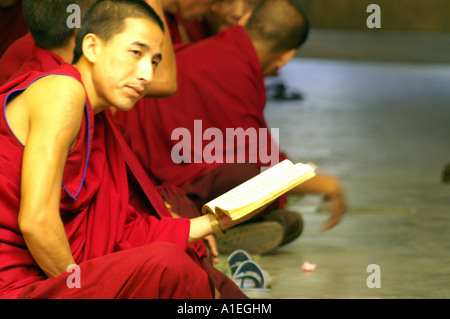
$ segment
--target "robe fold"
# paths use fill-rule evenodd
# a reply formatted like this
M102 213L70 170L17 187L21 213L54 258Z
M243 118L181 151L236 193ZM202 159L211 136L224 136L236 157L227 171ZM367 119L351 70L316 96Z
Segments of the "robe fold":
M165 12L164 16L172 41L173 44L181 44L182 42L182 37L179 29L178 22L180 18L178 13L174 14L166 12Z

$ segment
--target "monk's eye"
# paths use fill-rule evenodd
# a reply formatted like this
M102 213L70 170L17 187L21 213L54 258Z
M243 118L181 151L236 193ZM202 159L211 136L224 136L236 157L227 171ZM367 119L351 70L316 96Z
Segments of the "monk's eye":
M137 50L132 50L130 51L134 56L139 57L141 56L141 51Z

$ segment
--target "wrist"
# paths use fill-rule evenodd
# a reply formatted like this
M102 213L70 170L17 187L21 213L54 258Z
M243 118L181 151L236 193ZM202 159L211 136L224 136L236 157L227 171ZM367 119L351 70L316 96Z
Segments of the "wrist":
M215 214L210 213L208 215L210 223L212 229L214 234L218 237L221 237L225 235L226 233L226 231L222 228L218 218L214 215Z

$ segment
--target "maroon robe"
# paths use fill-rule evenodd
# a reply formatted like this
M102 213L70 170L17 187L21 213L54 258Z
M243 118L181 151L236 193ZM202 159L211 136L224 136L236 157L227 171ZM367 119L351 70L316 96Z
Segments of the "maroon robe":
M172 243L182 251L186 251L190 223L188 219L173 219L160 198L151 199L160 202L154 215L143 218L129 203L129 198L126 165L120 145L112 130L107 111L94 115L87 100L83 123L74 148L70 151L64 171L60 205L61 215L75 261L81 263L115 252L142 246L157 241ZM47 278L37 265L26 247L17 222L20 202L20 183L23 146L11 132L3 109L0 115L0 149L7 150L2 152L0 167L0 245L0 296L6 298L17 298L24 287ZM47 74L32 72L22 76L0 88L0 102L4 109L8 98L14 92L25 90L30 84ZM81 81L78 71L70 65L65 65L53 73L69 75Z
M166 12L165 13L165 19L172 41L173 44L180 44L182 43L182 39L179 28L178 27L179 14L178 13L174 14Z
M0 58L11 44L19 38L26 34L28 30L23 18L22 7L21 0L16 0L16 3L12 7L0 9Z
M32 58L34 48L36 47L33 39L29 31L27 34L16 41L12 43L0 59L0 87L13 79L12 76L25 64L28 59ZM36 69L31 69L27 71L32 71ZM18 74L20 75L24 73Z
M205 20L188 21L182 20L180 17L179 22L179 24L183 27L189 37L190 42L197 42L205 39L213 35L214 34L211 29L208 25Z

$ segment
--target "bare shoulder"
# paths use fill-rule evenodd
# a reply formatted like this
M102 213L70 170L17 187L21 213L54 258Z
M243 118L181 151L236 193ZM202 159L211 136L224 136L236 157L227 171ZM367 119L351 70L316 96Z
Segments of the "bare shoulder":
M80 127L86 100L86 94L83 85L76 79L72 77L64 75L49 75L39 79L34 82L21 94L14 99L7 107L7 117L11 127L16 135L23 143L28 139L28 135L33 125L40 132L44 131L59 135L64 132L68 139L72 139L77 133Z
M64 75L50 75L42 78L35 82L23 93L22 102L29 113L30 117L64 121L64 119L68 114L72 116L77 115L81 116L84 110L84 106L86 101L86 94L83 85L76 79L72 77Z
M31 85L28 88L24 93L24 99L30 98L35 102L31 104L31 106L35 104L44 104L48 106L55 105L57 106L68 102L79 105L84 106L86 95L83 85L76 79L70 76L62 75L48 75L36 81Z

